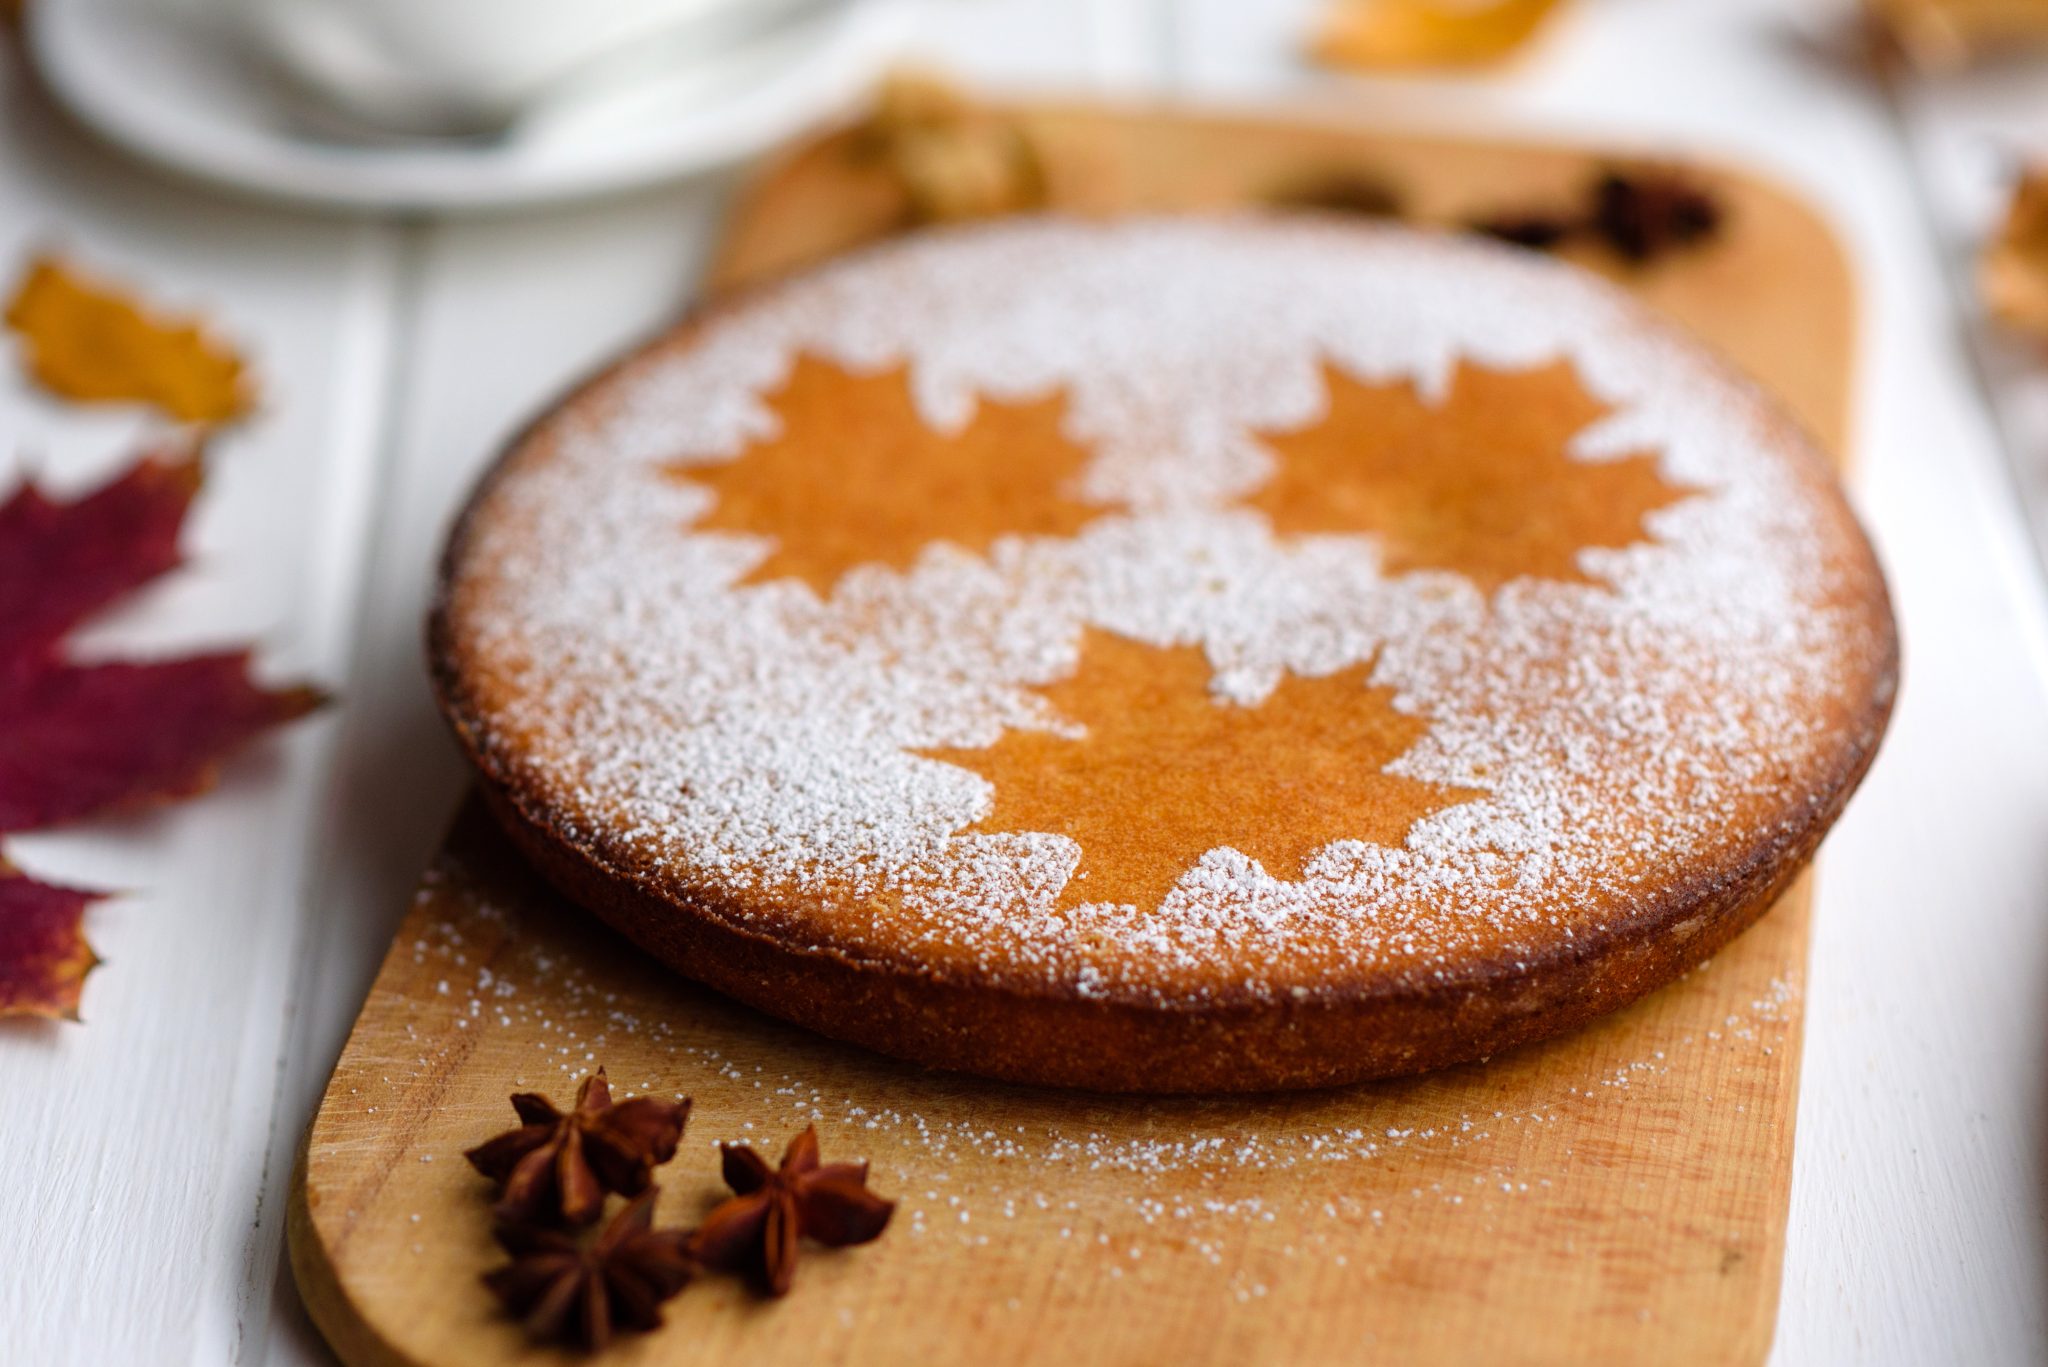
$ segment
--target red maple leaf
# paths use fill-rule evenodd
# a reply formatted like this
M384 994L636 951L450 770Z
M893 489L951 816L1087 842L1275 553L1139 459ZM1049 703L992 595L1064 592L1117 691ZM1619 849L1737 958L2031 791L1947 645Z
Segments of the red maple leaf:
M31 1014L76 1019L82 980L98 960L80 932L83 913L96 894L45 884L20 873L0 859L0 1015Z
M200 481L198 460L187 455L150 455L99 489L70 502L54 501L27 483L0 505L0 832L45 827L112 809L190 795L206 787L224 757L264 729L307 713L322 699L310 688L265 689L251 680L246 650L147 662L76 663L64 655L65 636L84 619L179 564L178 535ZM0 861L0 1015L26 1011L68 1015L93 956L78 933L78 918L90 895L54 889L27 879ZM16 980L41 986L16 992ZM53 970L62 982L41 982Z

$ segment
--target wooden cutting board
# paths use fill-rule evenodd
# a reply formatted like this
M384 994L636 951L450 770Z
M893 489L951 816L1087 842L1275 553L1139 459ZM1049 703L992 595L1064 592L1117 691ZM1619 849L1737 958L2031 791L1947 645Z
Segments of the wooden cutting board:
M730 1278L703 1281L670 1305L664 1329L613 1348L617 1361L655 1364L970 1361L982 1363L1338 1362L1759 1362L1774 1326L1792 1150L1810 897L1804 878L1756 928L1680 983L1573 1036L1423 1079L1272 1098L1123 1099L1009 1087L923 1071L787 1027L666 974L540 885L474 805L458 819L376 981L307 1139L290 1225L292 1261L311 1314L347 1363L434 1366L567 1360L560 1350L530 1348L477 1281L499 1258L489 1236L488 1190L460 1153L511 1123L508 1092L539 1088L566 1102L584 1072L604 1063L618 1091L693 1095L696 1110L681 1153L662 1173L661 1221L690 1224L719 1196L715 1142L740 1139L768 1151L815 1123L827 1158L871 1158L876 1188L901 1200L893 1228L870 1248L808 1254L786 1302L757 1302ZM1440 221L1570 200L1603 161L1587 151L1415 138L1333 125L1044 105L1003 110L1037 150L1054 203L1091 212L1242 205L1361 175L1397 189L1409 217ZM1713 173L1730 218L1720 241L1636 271L1594 252L1583 258L1683 320L1772 385L1834 451L1842 448L1853 329L1851 282L1836 243L1810 210L1747 175ZM860 140L840 134L799 150L759 182L738 209L712 279L721 288L791 269L896 228L905 213L902 188Z

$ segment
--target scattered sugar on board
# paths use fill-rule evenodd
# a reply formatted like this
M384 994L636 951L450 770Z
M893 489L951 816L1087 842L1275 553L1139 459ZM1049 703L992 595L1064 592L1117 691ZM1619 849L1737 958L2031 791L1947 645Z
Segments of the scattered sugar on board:
M549 454L498 483L472 538L469 564L491 607L462 618L463 649L501 680L487 723L505 758L566 827L674 886L738 889L809 919L821 941L887 961L968 960L993 977L1126 1001L1197 1002L1219 974L1260 996L1311 993L1364 967L1426 981L1474 950L1519 952L1583 932L1660 865L1742 849L1772 835L1730 815L1830 741L1802 721L1829 701L1839 660L1872 650L1816 548L1825 516L1747 389L1650 324L1623 297L1524 253L1327 226L1224 221L992 226L869 254L782 289L608 379L577 415L541 429ZM1155 913L1056 902L1079 854L1061 835L962 833L991 809L987 782L915 750L991 743L1004 728L1051 725L1032 687L1067 676L1086 623L1155 643L1204 646L1220 697L1256 703L1286 671L1317 676L1376 658L1372 679L1431 729L1391 771L1489 794L1423 819L1400 847L1338 841L1287 879L1226 848L1209 852ZM1579 435L1570 454L1588 462L1653 450L1668 481L1708 491L1651 515L1652 542L1580 556L1595 584L1515 580L1488 599L1454 573L1383 575L1371 535L1282 538L1238 501L1271 467L1257 434L1303 427L1322 412L1325 360L1371 381L1407 379L1440 396L1454 360L1525 369L1564 357L1612 412ZM774 424L766 402L800 351L863 369L907 360L926 420L957 428L982 396L1013 401L1064 388L1070 433L1094 452L1083 483L1107 511L1072 539L1007 538L980 558L938 543L906 573L857 568L823 601L798 580L732 587L769 549L760 538L690 531L710 496L665 468L730 460Z
M1670 1071L1665 1048L1519 1100L1515 1111L1445 1111L1437 1099L1421 1101L1406 1123L1386 1123L1388 1105L1354 1102L1343 1119L1308 1118L1285 1133L1250 1134L1233 1116L1237 1104L1151 1099L1125 1104L1095 1098L1096 1125L1078 1123L1066 1097L1030 1124L937 1118L960 1105L936 1095L930 1116L911 1100L890 1104L905 1088L876 1087L862 1097L831 1093L799 1076L739 1063L683 1023L599 985L578 962L522 935L519 917L482 901L468 901L409 945L412 961L450 986L417 1009L493 1027L534 1048L531 1068L506 1079L507 1089L538 1089L563 1099L597 1062L610 1062L615 1096L652 1092L699 1098L678 1172L700 1155L690 1180L716 1184L711 1150L721 1141L749 1143L778 1158L780 1145L807 1124L818 1125L828 1156L877 1159L877 1187L900 1200L903 1234L979 1247L1030 1226L1033 1238L1092 1239L1137 1262L1148 1248L1225 1267L1243 1251L1236 1232L1255 1224L1288 1230L1285 1258L1342 1256L1356 1230L1388 1230L1440 1208L1481 1213L1488 1202L1570 1190L1569 1172L1522 1173L1512 1159L1512 1137L1519 1128L1576 1121L1599 1133L1601 1108L1627 1103L1630 1086ZM1798 987L1780 976L1743 1012L1669 1047L1742 1047L1767 1055L1784 1034ZM1280 1171L1330 1176L1277 1188L1267 1179ZM1183 1132L1156 1134L1156 1117L1185 1111ZM422 1015L407 1037L442 1038L435 1020ZM1010 1180L962 1186L961 1172L1004 1174ZM909 1087L930 1086L934 1076L908 1069ZM432 1076L436 1064L425 1055L415 1058L420 1077ZM433 1052L444 1059L456 1045L444 1041ZM522 987L545 981L544 996Z

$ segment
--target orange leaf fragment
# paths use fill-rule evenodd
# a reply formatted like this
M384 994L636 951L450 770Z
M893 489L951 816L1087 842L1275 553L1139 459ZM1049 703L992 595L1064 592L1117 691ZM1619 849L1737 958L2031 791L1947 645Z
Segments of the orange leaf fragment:
M907 217L911 223L951 222L1026 212L1045 207L1049 198L1046 168L1037 146L1014 119L983 106L942 77L914 70L897 70L884 80L857 144L893 174L905 196Z
M2021 176L2003 221L1979 260L1978 289L1988 310L2001 324L2048 342L2048 171L2035 171Z
M84 938L81 926L84 911L97 895L47 884L24 875L0 858L0 1017L19 1014L76 1020L82 983L99 959Z
M250 410L252 399L242 359L194 320L154 314L124 291L81 274L52 256L35 258L6 309L5 322L21 338L24 365L37 383L55 396L78 402L138 402L149 404L180 422L208 425L230 422Z
M1312 55L1324 64L1373 70L1476 66L1500 61L1528 43L1556 7L1559 0L1340 0L1326 15L1312 42Z

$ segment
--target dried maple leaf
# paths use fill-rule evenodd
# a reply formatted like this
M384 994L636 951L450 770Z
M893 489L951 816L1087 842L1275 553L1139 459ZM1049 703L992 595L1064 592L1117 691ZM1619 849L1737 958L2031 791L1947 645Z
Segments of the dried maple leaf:
M84 909L97 898L95 894L49 885L22 874L0 858L0 1015L35 1015L76 1020L82 981L99 961L81 932Z
M119 477L69 503L53 502L31 483L24 483L0 509L0 662L17 660L51 650L76 623L180 564L179 532L201 480L201 462L183 454L158 454L144 457Z
M894 1203L867 1190L867 1163L821 1164L814 1126L792 1139L778 1168L772 1168L750 1146L721 1144L723 1178L736 1194L712 1210L693 1238L692 1250L703 1265L746 1275L770 1295L783 1296L791 1287L802 1237L834 1248L867 1243L881 1236L893 1213Z
M1556 7L1559 0L1341 0L1328 11L1312 43L1313 55L1325 64L1366 69L1393 69L1484 65L1504 59L1529 41Z
M697 1271L687 1231L652 1229L654 1191L650 1188L625 1207L595 1238L584 1241L562 1230L516 1226L500 1228L497 1237L514 1261L484 1275L485 1284L513 1314L520 1316L529 1335L536 1340L572 1339L595 1351L608 1347L614 1330L649 1331L661 1325L661 1304L681 1291Z
M494 1211L501 1222L528 1225L559 1219L582 1225L599 1217L607 1191L635 1197L650 1187L652 1168L672 1159L688 1118L690 1103L643 1096L614 1104L603 1068L581 1082L572 1111L563 1114L547 1097L534 1093L515 1094L510 1100L523 1125L466 1152L471 1165L500 1185L501 1197Z
M248 653L237 651L146 663L73 663L62 658L63 636L84 618L176 564L178 533L199 478L191 458L148 457L99 490L67 503L50 500L30 483L0 506L0 832L48 826L108 809L191 794L207 786L223 757L265 729L304 714L321 702L311 688L261 689L250 680Z
M1567 362L1525 371L1494 371L1460 361L1442 405L1427 404L1412 383L1368 384L1326 364L1327 411L1308 428L1264 437L1278 458L1278 470L1251 500L1282 534L1375 531L1381 541L1386 572L1444 568L1465 575L1488 591L1523 576L1594 584L1577 562L1582 548L1624 547L1647 539L1643 517L1698 491L1665 482L1649 453L1591 461L1567 455L1570 439L1609 410L1585 391Z
M26 367L41 387L62 398L83 402L138 402L149 403L180 422L220 425L244 415L252 402L242 360L191 320L155 316L124 292L81 275L55 258L44 256L33 260L6 311L6 321L21 339Z
M915 408L904 366L869 374L851 373L811 356L798 356L785 387L770 400L780 429L725 464L676 466L675 473L712 491L718 500L696 527L772 537L773 549L742 583L797 576L825 595L850 568L867 563L907 569L926 546L941 539L980 553L1005 534L1069 536L1099 513L1068 493L1089 454L1060 431L1065 399L1059 396L1014 404L982 398L972 419L957 433L934 430Z
M2021 177L1999 229L1984 251L1979 264L1979 289L1988 310L2004 325L2048 342L2048 172L2032 172Z
M239 651L142 664L58 665L0 685L0 830L26 830L81 819L106 810L190 796L211 786L223 757L269 728L304 715L319 706L323 697L310 688L264 689L250 681L250 653Z
M235 652L148 663L76 664L62 658L63 639L82 620L177 565L179 532L200 478L195 457L147 457L99 489L70 502L57 502L26 483L0 506L0 831L36 828L139 802L185 795L205 785L222 756L265 728L306 712L320 699L309 689L262 690L249 682L247 654ZM0 1012L75 1016L80 985L96 959L78 931L90 894L47 886L16 873L0 860Z
M1207 657L1199 647L1158 648L1092 629L1084 637L1076 675L1042 691L1058 714L1087 728L1078 740L1047 731L1007 731L990 747L933 749L920 753L976 771L994 786L994 807L978 831L1061 833L1079 844L1082 856L1062 903L1117 902L1150 912L1206 852L1227 846L1259 862L1277 877L1299 877L1305 861L1333 841L1356 840L1398 845L1417 819L1484 794L1384 772L1427 731L1427 720L1394 710L1391 689L1368 687L1369 664L1319 678L1284 677L1265 701L1248 707L1212 697Z
M890 73L879 88L873 109L853 140L858 153L883 167L902 191L906 224L963 221L1044 208L1050 196L1045 164L1034 142L1014 119L979 104L951 82L927 71L901 70Z

